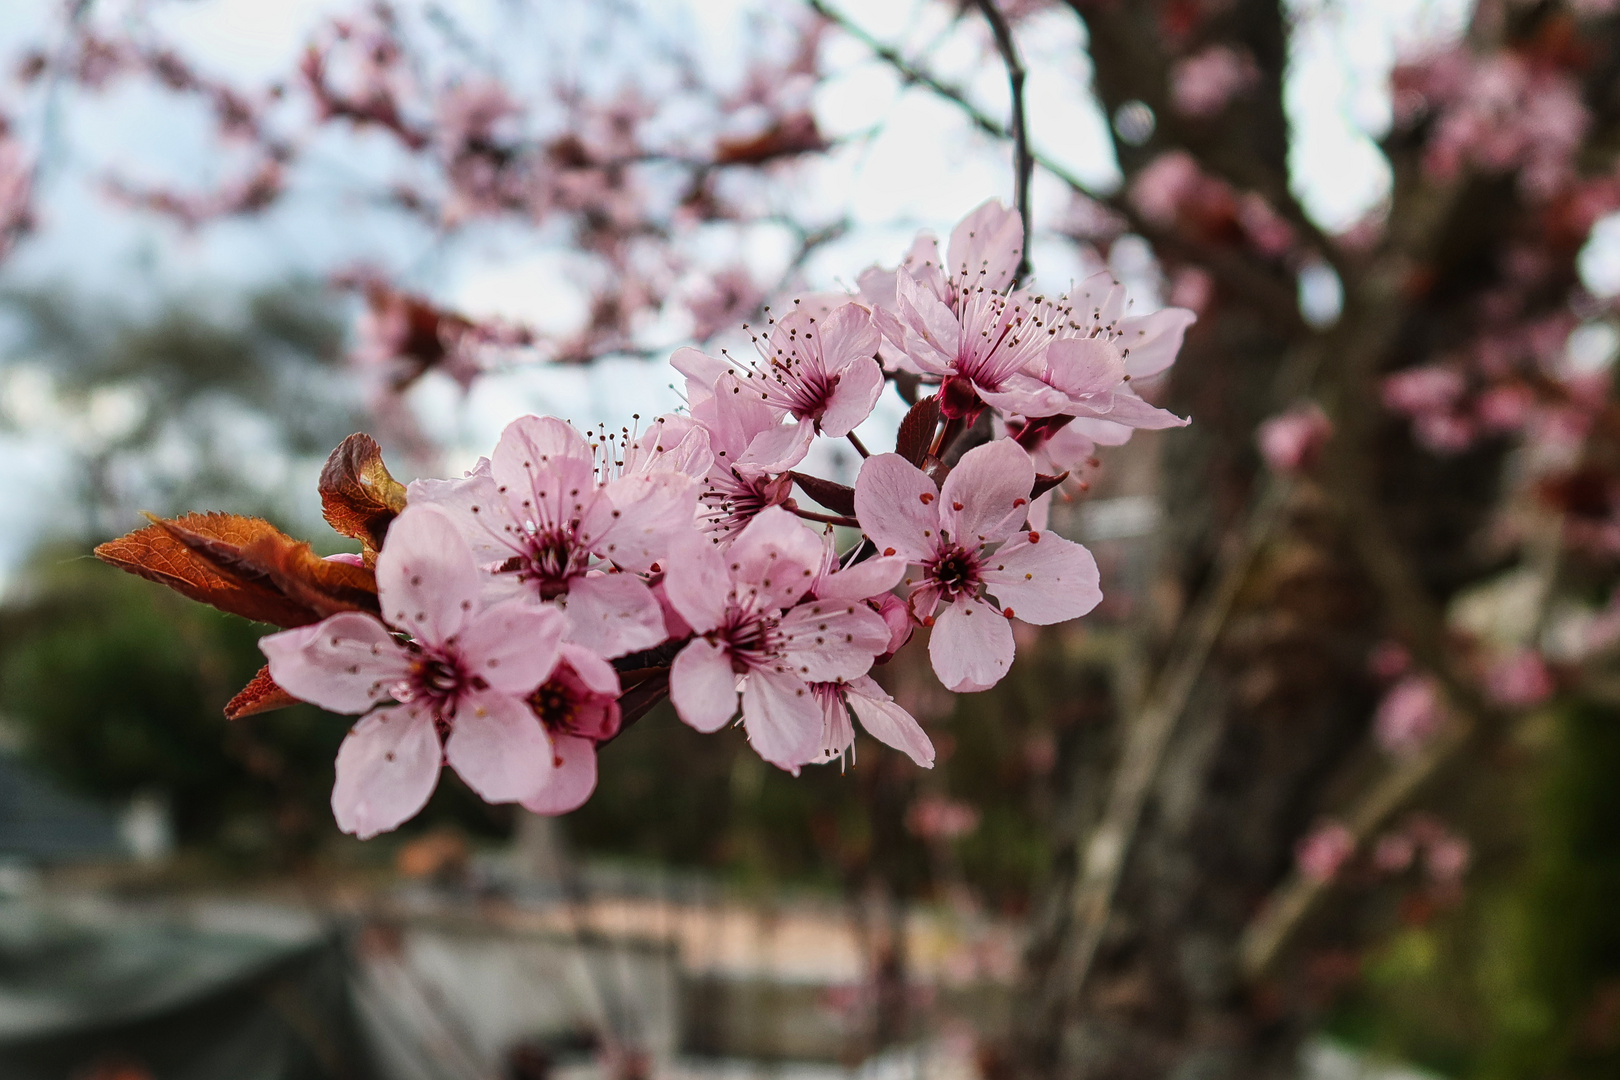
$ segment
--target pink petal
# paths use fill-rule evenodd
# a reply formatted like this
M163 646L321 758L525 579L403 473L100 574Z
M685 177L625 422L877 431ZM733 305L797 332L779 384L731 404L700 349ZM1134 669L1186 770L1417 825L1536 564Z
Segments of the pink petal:
M1045 358L1044 381L1072 397L1085 397L1108 392L1121 385L1127 367L1118 349L1104 338L1080 337L1054 340L1047 348Z
M712 540L693 532L678 539L670 554L663 586L665 596L676 612L699 634L717 628L725 619L731 584L724 554Z
M376 573L383 619L429 644L439 646L457 634L479 601L480 579L473 556L449 514L434 506L407 507L391 524L385 545L377 560Z
M843 687L835 684L824 684L812 688L823 714L823 731L820 750L812 762L820 764L837 759L849 750L854 740L854 731L849 711L844 698Z
M442 753L431 717L425 709L405 706L380 709L360 720L341 743L336 760L336 780L330 802L341 830L365 839L393 829L416 814L425 805L437 783Z
M897 585L903 577L908 563L905 557L897 555L888 557L881 556L870 558L824 576L818 581L815 591L819 599L859 601L887 593Z
M744 725L751 745L763 759L786 770L797 773L799 767L813 760L820 751L823 732L823 710L806 684L792 675L756 670L749 673L744 682L743 701Z
M880 742L905 753L919 766L932 768L935 758L935 751L930 740L913 716L899 705L871 678L863 676L850 682L845 688L848 702L865 730Z
M644 573L668 554L671 539L684 529L692 529L698 494L696 481L684 474L665 471L622 476L604 487L605 497L592 505L590 515L579 523L578 538L597 555L628 570Z
M961 284L998 293L1011 283L1023 253L1023 232L1021 220L1016 212L1008 209L997 200L989 200L970 213L952 232L948 246L948 272Z
M1179 417L1168 411L1151 405L1129 391L1120 390L1099 398L1073 404L1066 411L1080 417L1092 417L1113 422L1136 430L1158 430L1187 426L1191 420Z
M1091 611L1102 599L1097 562L1087 549L1052 532L1020 532L989 557L982 576L988 590L1007 614L1034 625L1049 625L1077 618Z
M968 545L998 542L1007 538L1024 521L1035 476L1034 465L1026 452L1010 439L998 439L968 451L946 479L941 495L940 523L954 541Z
M689 725L704 733L711 733L725 726L736 714L738 693L730 656L724 647L699 637L690 642L675 658L670 672L670 697L679 717Z
M457 641L458 650L469 673L482 677L491 688L502 693L519 696L526 695L546 680L556 666L559 644L568 624L561 612L551 606L540 606L531 600L515 599L502 602L477 613L463 630Z
M1009 620L981 600L957 600L946 606L934 624L929 645L930 655L936 674L948 689L957 692L972 692L988 689L1005 675L1014 656L1015 646Z
M597 781L596 746L591 740L572 735L562 734L554 737L555 768L551 777L543 788L535 795L522 801L524 807L534 813L545 815L559 815L573 811L585 803L593 791Z
M733 372L727 372L716 381L714 399L702 408L699 403L693 403L693 417L701 421L710 432L711 448L715 456L717 466L730 469L742 459L749 446L760 433L779 426L780 414L755 393L745 392L741 381Z
M815 430L813 421L805 420L772 425L762 430L750 440L745 451L734 462L736 469L752 475L785 472L801 462L807 453L814 438Z
M581 683L592 692L606 696L617 697L622 690L618 673L611 664L595 651L574 643L566 641L561 644L559 651L560 661L567 664L578 677Z
M858 677L870 669L874 657L887 650L891 635L884 618L862 602L841 603L815 600L798 605L783 616L779 626L786 639L784 651L792 672L807 682L827 682Z
M573 581L564 601L569 640L593 650L606 657L614 657L657 646L666 639L663 612L648 585L636 576L626 573L593 573Z
M758 595L766 608L786 608L809 591L822 561L822 545L818 537L801 520L782 508L772 506L760 511L738 535L725 557L738 592Z
M554 754L549 738L531 709L521 699L492 691L467 695L460 701L445 748L445 760L485 802L515 802L536 795L549 780L554 770Z
M938 542L939 518L939 489L926 475L896 453L871 456L862 464L855 487L856 515L864 531L883 555L896 554L919 563L932 556Z
M826 408L819 422L822 433L832 438L842 438L868 418L881 395L884 385L884 377L880 365L869 356L852 361L843 371L836 386L828 397Z
M896 279L899 314L906 327L905 352L914 364L927 373L944 376L953 373L962 329L956 317L935 293L921 285L910 273L902 271Z
M433 505L449 514L455 522L477 561L487 563L503 560L524 549L510 541L516 529L505 498L498 493L495 483L488 475L476 475L452 480L420 479L412 482L408 487L410 506Z
M846 303L834 309L822 320L815 332L819 334L821 359L827 374L837 376L847 382L849 369L860 360L874 359L880 345L880 336L869 311L858 303Z
M983 387L977 387L980 398L1003 413L1033 418L1057 415L1074 408L1074 400L1070 395L1028 374L1015 373L1002 380L998 390L992 391Z
M286 691L303 700L337 713L358 714L391 697L388 689L407 676L411 664L404 650L376 618L356 612L336 614L317 624L292 629L262 638L259 644L269 663L272 678Z
M1120 323L1117 343L1126 354L1126 371L1134 379L1148 378L1162 372L1173 364L1181 347L1186 330L1197 320L1197 314L1185 308L1166 308L1149 315L1127 318Z
M1087 277L1071 295L1070 299L1076 320L1083 323L1088 320L1105 327L1118 322L1126 311L1127 293L1123 285L1114 278L1111 272L1104 270Z
M1107 420L1082 417L1077 417L1059 432L1060 437L1063 433L1072 431L1081 437L1102 446L1110 447L1123 445L1129 441L1135 429Z
M504 430L491 459L491 474L519 524L530 521L546 527L560 525L577 519L597 490L592 452L585 438L567 423L554 417L526 416L512 422Z
M699 399L713 395L715 385L720 376L731 371L731 365L724 360L710 356L693 347L684 347L675 351L670 360L671 365L686 378L687 400L695 404Z

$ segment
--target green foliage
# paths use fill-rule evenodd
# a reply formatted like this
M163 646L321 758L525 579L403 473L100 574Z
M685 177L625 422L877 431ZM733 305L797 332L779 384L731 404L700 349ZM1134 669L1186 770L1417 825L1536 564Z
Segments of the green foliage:
M83 558L58 562L41 576L32 601L5 609L0 644L0 713L21 728L28 751L44 767L77 790L108 801L120 800L143 788L163 791L172 801L181 840L211 842L243 855L296 854L330 831L329 797L333 757L348 723L304 706L228 725L221 707L263 662L255 643L264 629L218 612Z
M1482 765L1466 785L1483 789L1493 807L1460 820L1483 853L1460 907L1432 914L1414 893L1381 910L1375 902L1358 983L1336 1007L1329 1028L1351 1043L1452 1076L1490 1080L1594 1080L1620 1075L1620 785L1620 713L1584 703L1538 719L1540 735L1524 741L1528 756L1507 766Z

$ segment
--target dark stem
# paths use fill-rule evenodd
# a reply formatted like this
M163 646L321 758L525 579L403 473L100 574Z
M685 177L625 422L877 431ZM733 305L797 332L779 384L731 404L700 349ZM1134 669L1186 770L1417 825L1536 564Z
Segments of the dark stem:
M1024 90L1026 75L1010 26L994 0L978 0L978 6L991 30L1008 75L1011 100L1011 134L1013 145L1015 177L1015 206L1022 224L1023 235L1019 264L1013 284L1015 288L1028 276L1030 268L1029 253L1031 238L1030 186L1034 161L1028 145Z
M825 514L800 508L790 499L783 507L803 519L828 524L859 528L861 523L854 518L842 515Z
M871 456L868 450L855 433L851 430L846 437L859 454L861 458L865 459Z

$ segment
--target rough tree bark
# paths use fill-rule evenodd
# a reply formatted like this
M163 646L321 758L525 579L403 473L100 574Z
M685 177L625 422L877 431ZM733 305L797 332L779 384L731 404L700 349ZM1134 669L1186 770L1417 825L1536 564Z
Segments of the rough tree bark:
M1097 92L1109 114L1128 101L1145 101L1159 121L1145 146L1116 146L1128 179L1167 148L1190 150L1207 172L1262 195L1334 265L1345 287L1345 311L1335 327L1317 332L1243 282L1260 281L1285 297L1293 293L1292 269L1249 256L1242 279L1217 273L1218 292L1174 369L1167 404L1196 422L1163 443L1164 573L1185 623L1221 585L1220 547L1251 537L1250 557L1233 570L1212 651L1171 718L1138 811L1112 847L1094 843L1112 814L1106 792L1157 706L1122 707L1114 738L1080 745L1065 766L1079 789L1073 843L1048 889L1029 953L1030 980L1012 1061L1023 1076L1226 1078L1296 1075L1298 1042L1319 1006L1308 982L1271 941L1256 967L1254 925L1291 879L1294 845L1321 813L1348 809L1375 823L1456 760L1460 736L1397 776L1366 747L1375 691L1365 671L1369 648L1383 636L1399 639L1481 719L1490 720L1453 671L1441 611L1448 596L1493 567L1476 539L1498 496L1503 452L1492 445L1443 461L1422 450L1378 406L1378 379L1389 371L1433 360L1477 330L1480 295L1497 284L1508 246L1541 223L1507 179L1472 177L1444 186L1423 177L1418 144L1386 143L1396 180L1385 239L1364 257L1338 250L1310 224L1288 189L1288 127L1281 96L1288 25L1277 0L1236 0L1199 25L1191 42L1165 32L1168 4L1069 0L1088 30ZM1319 477L1273 493L1281 509L1261 523L1265 478L1252 442L1257 423L1307 391L1330 410L1338 430ZM1215 124L1184 124L1166 99L1172 59L1213 41L1241 45L1257 59L1261 81ZM1476 47L1522 46L1549 32L1558 5L1520 7L1511 18L1487 3L1472 28ZM1589 40L1588 103L1599 116L1594 148L1614 129L1614 39ZM1148 669L1170 672L1184 633L1148 646ZM1119 868L1097 923L1096 862L1112 858ZM1572 251L1562 278L1550 282L1541 301L1549 311L1563 303L1575 271ZM1173 269L1182 238L1150 236Z

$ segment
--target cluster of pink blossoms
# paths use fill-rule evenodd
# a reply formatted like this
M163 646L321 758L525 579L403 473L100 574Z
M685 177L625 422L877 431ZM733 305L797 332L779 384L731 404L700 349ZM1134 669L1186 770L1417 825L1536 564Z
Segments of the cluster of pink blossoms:
M365 838L396 827L423 807L446 764L484 799L560 814L583 804L596 784L596 746L619 732L621 673L659 671L678 717L699 731L714 732L740 718L752 748L789 772L851 753L856 726L928 767L935 753L926 732L869 674L925 626L934 672L951 691L983 691L1005 676L1014 657L1013 619L1044 626L1084 616L1101 600L1098 567L1087 549L1045 529L1051 487L1097 446L1123 442L1133 429L1174 427L1187 422L1142 400L1130 380L1156 375L1172 364L1193 314L1177 309L1130 317L1122 287L1102 274L1055 301L1015 287L1024 240L1017 215L989 202L954 230L944 262L932 237L921 237L899 269L863 274L860 291L775 320L749 363L682 349L672 361L686 379L688 408L625 438L583 433L558 418L526 416L508 425L491 455L462 479L414 481L375 561L381 616L350 612L264 638L271 676L286 692L337 712L363 715L339 750L333 805L340 827ZM896 452L871 455L853 435L899 372L935 394L915 405ZM851 438L865 459L853 488L796 473L817 438ZM800 506L795 486L826 509Z

